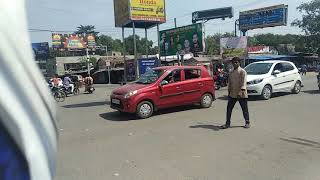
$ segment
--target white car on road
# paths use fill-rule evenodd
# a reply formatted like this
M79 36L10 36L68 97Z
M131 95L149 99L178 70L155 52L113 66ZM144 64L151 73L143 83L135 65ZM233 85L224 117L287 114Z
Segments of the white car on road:
M245 67L247 74L247 87L249 96L260 96L266 100L270 99L273 93L280 92L291 92L297 94L301 92L302 82L301 77L297 68L293 63L286 61L282 61L276 60L274 61L267 61L252 63Z

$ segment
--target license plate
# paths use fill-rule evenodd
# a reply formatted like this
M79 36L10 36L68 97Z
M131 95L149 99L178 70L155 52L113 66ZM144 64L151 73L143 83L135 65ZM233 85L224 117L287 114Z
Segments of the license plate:
M112 99L112 103L115 104L121 105L120 104L120 100L116 99Z

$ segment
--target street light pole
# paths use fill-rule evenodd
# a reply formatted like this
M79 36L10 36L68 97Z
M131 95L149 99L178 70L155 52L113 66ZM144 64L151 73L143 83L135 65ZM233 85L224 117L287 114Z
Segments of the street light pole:
M90 77L90 63L89 50L87 46L86 50L87 64L87 68L88 74Z

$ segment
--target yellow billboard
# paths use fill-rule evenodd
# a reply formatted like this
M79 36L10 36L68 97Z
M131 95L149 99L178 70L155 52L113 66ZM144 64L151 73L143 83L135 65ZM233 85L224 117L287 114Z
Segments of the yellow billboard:
M130 0L130 15L132 21L137 21L152 22L156 22L163 23L166 21L165 8L165 0Z

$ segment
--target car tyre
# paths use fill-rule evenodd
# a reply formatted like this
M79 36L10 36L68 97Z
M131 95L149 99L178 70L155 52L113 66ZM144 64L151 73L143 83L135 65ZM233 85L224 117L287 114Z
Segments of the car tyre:
M292 89L292 93L297 94L299 94L301 91L301 86L302 88L301 83L300 81L297 81L295 84L294 88Z
M262 91L261 98L264 100L269 100L271 98L272 94L272 89L270 85L266 85L263 89Z
M200 106L203 108L210 108L212 104L213 100L213 98L211 94L207 93L205 94L201 97Z
M152 103L148 101L144 101L140 103L139 103L137 107L136 114L139 118L144 119L151 117L154 111L154 108Z

